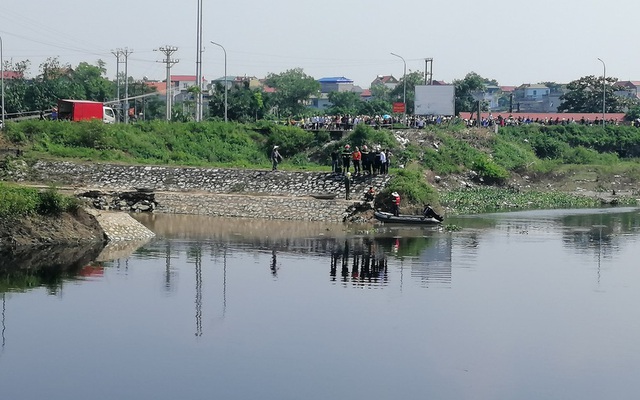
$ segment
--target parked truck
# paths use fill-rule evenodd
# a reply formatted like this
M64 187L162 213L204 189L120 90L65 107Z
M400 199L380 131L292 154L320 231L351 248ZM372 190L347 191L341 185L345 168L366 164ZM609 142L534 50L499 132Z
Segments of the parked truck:
M100 102L82 100L58 99L57 115L57 119L64 120L78 121L96 119L100 119L105 123L111 124L116 122L116 116L114 110Z

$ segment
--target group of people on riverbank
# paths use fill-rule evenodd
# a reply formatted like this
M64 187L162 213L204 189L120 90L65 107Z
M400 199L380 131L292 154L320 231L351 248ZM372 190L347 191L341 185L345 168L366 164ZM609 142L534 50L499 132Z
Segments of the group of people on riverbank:
M450 122L453 117L443 116L433 116L411 115L405 116L401 114L391 115L386 114L382 115L353 115L335 115L303 117L298 120L291 120L287 121L288 125L299 127L306 130L327 130L332 131L347 130L353 130L357 126L361 124L375 128L389 128L399 124L405 125L407 128L420 129L424 128L428 125L437 125Z
M375 146L370 150L367 145L363 145L361 150L357 145L352 151L350 144L346 144L341 152L337 147L331 154L332 168L332 172L345 175L351 172L351 166L355 175L369 175L388 174L390 161L392 154L389 149L382 149L380 145Z
M602 118L597 116L593 119L583 116L577 119L574 117L562 117L558 115L554 115L542 117L538 116L534 117L521 115L515 116L511 114L504 116L500 114L496 116L490 113L488 116L483 116L480 121L480 126L485 128L528 125L534 124L547 126L560 125L564 126L569 125L574 125L597 126L602 124ZM464 121L467 127L477 127L477 120L472 113L470 118L465 118ZM605 120L606 125L620 125L620 120L613 118ZM635 123L632 125L640 127L640 124L636 125Z

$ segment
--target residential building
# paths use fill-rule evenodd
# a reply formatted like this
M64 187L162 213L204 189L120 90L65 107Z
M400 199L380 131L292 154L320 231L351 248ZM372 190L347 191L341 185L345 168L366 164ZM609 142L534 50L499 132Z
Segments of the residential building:
M640 81L618 81L613 85L617 90L616 95L623 97L640 98Z
M513 111L522 113L527 112L543 113L556 112L560 103L560 98L563 94L560 90L552 94L550 88L543 84L523 84L514 91L513 106Z
M390 90L393 90L399 84L399 80L394 77L391 75L378 75L371 83L371 87L375 86L382 85L386 87Z
M4 80L8 80L19 79L23 78L23 73L18 71L7 70L3 70L3 76Z
M340 92L349 92L353 90L354 85L354 81L350 79L343 77L326 77L318 80L320 84L321 88L321 93Z

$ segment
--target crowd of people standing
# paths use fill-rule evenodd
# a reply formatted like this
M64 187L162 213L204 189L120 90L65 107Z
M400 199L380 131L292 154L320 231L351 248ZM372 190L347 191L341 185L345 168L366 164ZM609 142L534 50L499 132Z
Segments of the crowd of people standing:
M352 150L348 143L341 151L338 147L331 153L332 165L332 172L345 175L351 172L352 166L354 175L369 175L388 174L390 161L392 154L389 149L382 149L380 145L375 146L370 150L367 145L363 145L361 149L357 146Z

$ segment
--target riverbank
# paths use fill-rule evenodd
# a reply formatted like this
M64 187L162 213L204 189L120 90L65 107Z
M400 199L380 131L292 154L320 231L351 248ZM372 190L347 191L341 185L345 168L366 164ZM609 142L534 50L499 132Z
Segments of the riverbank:
M75 245L100 244L104 246L110 243L114 243L147 240L152 238L155 234L126 213L116 212L107 212L85 208L79 208L72 212L64 212L58 215L47 216L39 215L29 215L6 218L0 218L0 248L15 248L32 246Z

